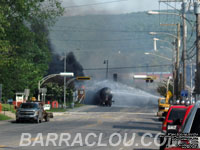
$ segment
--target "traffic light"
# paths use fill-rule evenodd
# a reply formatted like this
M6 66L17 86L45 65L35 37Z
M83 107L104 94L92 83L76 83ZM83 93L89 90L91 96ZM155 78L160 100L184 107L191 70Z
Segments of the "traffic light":
M76 77L77 80L91 80L91 77L83 76L79 76L81 77Z
M150 83L148 82L153 83L154 80L149 78L145 79L147 83Z
M149 83L153 83L153 82L156 78L156 76L140 75L134 75L134 79L141 79L145 80L147 83L151 82Z

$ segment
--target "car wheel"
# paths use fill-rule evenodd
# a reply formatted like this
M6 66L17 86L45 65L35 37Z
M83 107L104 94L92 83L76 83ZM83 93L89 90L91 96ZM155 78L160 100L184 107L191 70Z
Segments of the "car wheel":
M16 123L20 123L20 120L18 119L16 119Z

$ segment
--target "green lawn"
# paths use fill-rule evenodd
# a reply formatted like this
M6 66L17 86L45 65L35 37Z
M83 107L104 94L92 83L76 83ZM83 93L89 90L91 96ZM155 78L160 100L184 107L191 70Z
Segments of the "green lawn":
M4 109L8 109L6 110L13 112L11 113L16 113L16 110L14 109L14 105L4 104L2 104L2 111L4 111Z
M7 120L11 119L11 118L2 114L0 114L0 121Z

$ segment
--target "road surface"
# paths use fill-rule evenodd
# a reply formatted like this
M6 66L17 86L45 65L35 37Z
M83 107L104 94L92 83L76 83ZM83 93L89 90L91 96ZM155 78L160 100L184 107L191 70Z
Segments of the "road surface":
M8 121L0 122L0 149L4 150L40 150L38 149L47 150L65 150L67 149L74 150L142 150L159 149L154 143L154 137L160 132L161 126L161 122L159 122L155 116L155 108L148 108L140 107L136 108L132 107L128 108L112 107L85 106L80 108L61 114L55 117L49 122L42 122L41 124L25 123L16 123L13 121ZM149 146L142 145L142 141L147 145ZM51 139L55 138L52 143ZM152 144L148 145L150 141ZM21 146L19 145L21 140ZM23 146L27 144L29 146ZM21 138L24 136L24 139Z

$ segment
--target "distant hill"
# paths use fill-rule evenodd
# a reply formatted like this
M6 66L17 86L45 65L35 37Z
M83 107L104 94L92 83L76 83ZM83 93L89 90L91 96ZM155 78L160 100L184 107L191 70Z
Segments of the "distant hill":
M76 56L78 61L82 64L84 69L91 68L103 68L107 67L103 63L105 59L109 59L109 67L119 67L142 66L147 66L142 68L132 68L121 70L110 70L110 72L138 72L153 71L157 72L162 71L171 71L171 67L158 67L152 68L148 66L160 65L164 64L168 64L173 63L166 60L157 57L144 55L145 52L153 52L153 37L156 37L165 40L169 41L174 39L164 35L154 36L148 34L152 31L163 32L167 32L172 34L176 34L176 28L168 26L166 27L160 26L160 22L169 23L173 23L179 21L179 18L164 18L161 16L155 16L147 15L146 12L141 12L139 13L135 13L119 15L92 15L84 16L64 17L60 17L54 27L51 28L50 35L51 42L54 47L56 53L62 54L66 51L73 51ZM163 49L156 53L172 58L172 54L169 50ZM157 42L158 49L161 45L167 47L173 47L167 43L163 42ZM102 72L102 70L96 70L95 73ZM87 71L88 74L92 74L92 71Z

